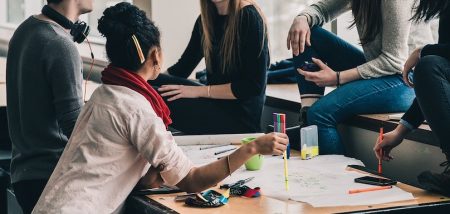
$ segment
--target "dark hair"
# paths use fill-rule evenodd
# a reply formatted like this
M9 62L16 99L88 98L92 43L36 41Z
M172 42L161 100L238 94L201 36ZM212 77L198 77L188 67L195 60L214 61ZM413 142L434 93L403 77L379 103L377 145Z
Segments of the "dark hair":
M417 22L418 22L422 20L428 21L436 17L440 16L441 12L447 10L445 9L450 9L450 1L446 0L420 0L418 1L416 0L415 5L413 9L416 10L415 15L411 19Z
M350 28L356 25L361 26L362 34L360 38L361 44L363 45L373 41L376 37L382 30L382 21L381 0L352 0L352 11L354 18L354 20L350 26Z
M135 35L139 43L145 58L146 58L149 50L154 47L160 48L160 32L153 22L146 17L146 13L130 3L122 2L108 8L103 12L103 16L98 20L98 29L101 34L106 37L106 53L112 65L133 71L137 71L142 66L135 43L133 42L132 35Z
M62 2L64 0L47 0L47 2L48 4L53 3L57 4Z

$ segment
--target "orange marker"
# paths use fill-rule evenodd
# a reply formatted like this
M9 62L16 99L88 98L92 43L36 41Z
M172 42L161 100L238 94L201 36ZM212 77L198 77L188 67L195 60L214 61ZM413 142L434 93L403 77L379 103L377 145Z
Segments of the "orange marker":
M378 159L378 173L381 174L382 174L382 159L383 157L382 157ZM381 143L383 139L383 127L381 127L380 130L379 139L380 139L379 143ZM382 149L381 152L382 156L383 156L383 152L384 153Z
M351 194L360 193L374 191L390 189L393 187L391 186L380 186L376 187L372 187L368 188L360 189L349 190L348 194Z

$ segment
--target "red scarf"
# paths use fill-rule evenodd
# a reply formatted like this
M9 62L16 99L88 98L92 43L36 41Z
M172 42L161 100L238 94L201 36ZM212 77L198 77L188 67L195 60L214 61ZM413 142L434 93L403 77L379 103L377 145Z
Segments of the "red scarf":
M163 121L166 127L173 122L170 117L170 111L166 104L162 98L153 88L150 84L137 74L131 71L130 71L110 65L102 71L102 77L101 79L104 84L123 86L135 91L144 96L149 102L156 113Z

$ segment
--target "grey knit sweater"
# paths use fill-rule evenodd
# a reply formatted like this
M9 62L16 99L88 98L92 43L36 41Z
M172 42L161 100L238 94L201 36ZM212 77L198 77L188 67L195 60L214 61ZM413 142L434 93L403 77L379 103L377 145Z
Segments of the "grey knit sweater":
M362 45L367 62L357 67L358 72L362 78L366 79L395 74L401 74L404 64L410 53L416 49L430 43L434 43L431 31L429 24L424 23L416 24L409 21L412 16L412 8L415 0L382 0L382 30L372 42ZM340 15L352 9L351 8L352 0L323 0L306 8L300 15L304 15L308 16L309 24L311 27L316 25L320 26L335 19ZM361 37L361 31L362 27L357 25L358 32Z
M83 104L82 97L82 75L81 58L70 34L57 24L40 20L32 16L25 21L18 27L9 43L6 72L7 78L7 112L10 135L12 143L11 182L15 183L23 180L48 179L53 171L73 129L79 113Z

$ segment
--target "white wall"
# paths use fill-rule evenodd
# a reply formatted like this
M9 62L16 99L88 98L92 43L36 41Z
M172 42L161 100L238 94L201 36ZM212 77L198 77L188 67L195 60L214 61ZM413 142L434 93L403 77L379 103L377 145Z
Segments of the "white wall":
M350 10L348 12L338 17L337 22L337 33L339 37L356 46L360 47L360 42L356 27L354 27L350 29L348 28L353 21L353 16Z
M179 58L188 44L194 24L200 12L199 0L154 0L152 3L152 18L156 25L159 27L162 34L162 46L165 59L163 70L164 70L174 64ZM201 63L200 68L204 68L204 64Z

